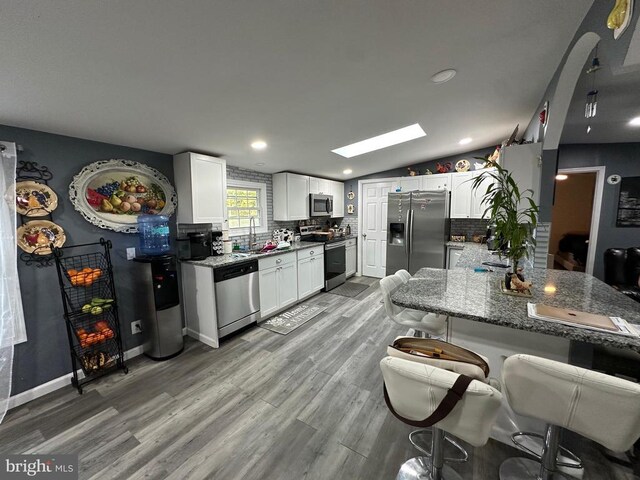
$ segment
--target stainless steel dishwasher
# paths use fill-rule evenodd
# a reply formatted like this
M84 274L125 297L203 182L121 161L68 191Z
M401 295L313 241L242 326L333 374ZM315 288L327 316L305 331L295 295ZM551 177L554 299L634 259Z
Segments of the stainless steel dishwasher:
M225 266L214 269L214 281L218 331L219 337L225 336L260 319L260 305L258 259L254 260Z

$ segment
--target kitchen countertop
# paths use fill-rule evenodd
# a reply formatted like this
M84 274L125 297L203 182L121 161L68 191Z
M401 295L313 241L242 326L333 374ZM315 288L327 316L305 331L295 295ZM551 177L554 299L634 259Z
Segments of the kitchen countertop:
M517 297L500 293L498 283L504 272L475 272L469 269L459 268L447 270L424 267L392 295L393 303L403 307L523 330L567 338L571 340L633 350L640 353L640 338L606 333L554 322L527 318L527 302L538 303L610 316L621 317L640 328L640 311L638 303L601 281L585 273L542 269L532 269L527 277L534 285L532 298ZM544 287L555 287L555 291L544 292Z
M454 268L468 268L483 267L482 262L489 262L509 264L508 259L502 258L497 254L494 254L489 251L486 244L480 244L472 242L454 242L450 241L446 243L447 248L464 249ZM504 269L497 267L488 267L498 271L504 271Z
M321 242L293 242L291 247L285 250L273 250L268 253L262 253L252 254L246 257L234 257L233 254L226 254L218 256L211 256L203 260L187 260L181 262L186 263L214 268L220 267L236 263L239 263L257 259L289 253L310 248L319 247L321 248L325 245Z

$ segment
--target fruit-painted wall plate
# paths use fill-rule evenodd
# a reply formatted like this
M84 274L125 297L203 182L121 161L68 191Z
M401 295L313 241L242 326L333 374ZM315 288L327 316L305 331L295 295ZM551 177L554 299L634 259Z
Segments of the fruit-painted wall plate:
M67 239L64 230L59 225L47 220L32 220L18 227L16 235L17 245L24 251L31 254L43 255L47 255L51 254L50 244L53 243L55 247L62 247Z
M95 162L83 168L73 179L69 187L69 196L75 208L89 222L101 228L127 233L137 233L137 217L142 214L161 215L170 216L174 212L177 205L177 196L174 188L162 173L151 167L137 162L121 159L115 159Z
M47 215L57 208L58 204L58 197L50 187L45 184L33 181L22 181L15 184L15 202L13 203L18 214L30 217L42 217Z

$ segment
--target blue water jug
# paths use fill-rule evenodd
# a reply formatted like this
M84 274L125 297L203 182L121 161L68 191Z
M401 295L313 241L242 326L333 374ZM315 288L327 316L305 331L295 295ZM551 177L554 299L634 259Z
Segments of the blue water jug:
M140 252L145 255L158 255L167 253L170 249L169 238L170 234L168 221L170 220L167 216L157 215L141 215L137 218L140 242Z

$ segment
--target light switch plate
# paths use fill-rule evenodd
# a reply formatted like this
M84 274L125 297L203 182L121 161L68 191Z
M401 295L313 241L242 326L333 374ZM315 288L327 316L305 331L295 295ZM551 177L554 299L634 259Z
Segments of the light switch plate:
M126 249L127 260L133 260L136 256L135 247L130 247Z

